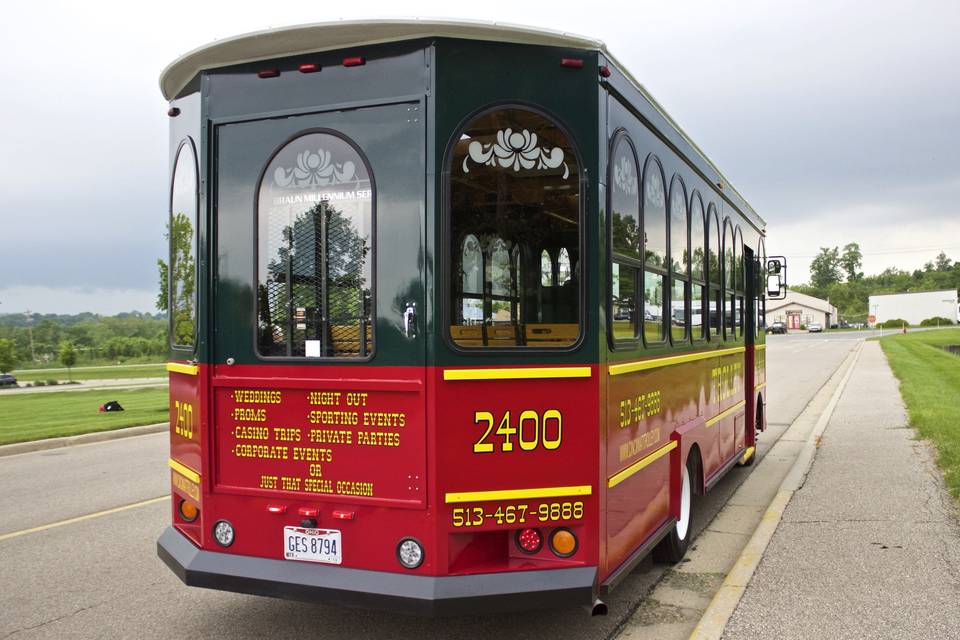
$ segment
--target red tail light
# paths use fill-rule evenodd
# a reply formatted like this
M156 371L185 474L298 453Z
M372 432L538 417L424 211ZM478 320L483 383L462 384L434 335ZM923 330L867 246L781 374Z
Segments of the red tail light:
M356 56L354 57L348 57L343 59L343 66L347 67L360 66L365 65L365 58L360 56Z
M298 70L302 73L313 73L321 71L320 65L311 63L305 63L299 65Z
M257 74L259 78L271 78L280 76L280 71L277 69L265 69L258 72Z
M543 537L541 533L538 529L531 528L527 528L518 531L516 538L516 542L521 551L531 554L537 553L543 547Z

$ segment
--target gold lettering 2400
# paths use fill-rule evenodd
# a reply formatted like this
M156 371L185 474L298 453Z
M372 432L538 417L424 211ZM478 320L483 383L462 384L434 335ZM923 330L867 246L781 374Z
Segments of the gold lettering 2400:
M495 443L486 441L491 437L491 432L500 437L500 451L509 452L514 450L513 436L516 436L516 443L522 451L531 451L540 446L548 450L555 450L559 448L562 438L562 415L558 410L550 409L543 412L542 416L535 410L525 410L520 413L515 424L512 420L510 411L506 411L498 422L493 413L484 411L475 411L475 424L480 425L486 424L486 429L480 438L473 446L473 453L492 453L495 449ZM494 431L494 424L498 425Z
M175 433L187 439L193 439L193 408L192 404L175 400L175 410L176 414Z

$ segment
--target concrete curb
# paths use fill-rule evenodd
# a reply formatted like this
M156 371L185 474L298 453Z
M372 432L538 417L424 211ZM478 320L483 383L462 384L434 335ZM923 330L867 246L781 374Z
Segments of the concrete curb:
M781 484L776 495L767 508L753 534L691 634L689 640L720 640L727 624L737 607L773 536L794 493L801 488L813 462L822 435L826 428L854 370L863 348L861 343L840 382L820 416L796 460Z
M149 425L137 426L65 437L53 438L0 446L0 457L10 456L44 450L109 441L118 439L164 432L169 429L169 423L157 423Z

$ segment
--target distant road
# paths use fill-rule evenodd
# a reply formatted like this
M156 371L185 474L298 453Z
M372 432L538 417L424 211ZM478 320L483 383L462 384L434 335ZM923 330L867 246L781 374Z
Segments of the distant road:
M153 363L125 364L111 365L104 365L77 367L72 367L71 369L63 368L42 368L20 369L9 372L14 375L28 373L30 374L42 372L73 372L89 370L114 369L139 367L164 366L166 362L155 362Z
M8 389L0 390L0 398L9 395L14 395L28 393L41 393L90 390L96 388L114 388L119 389L138 388L159 387L168 385L168 378L136 378L95 380L79 381L75 384L63 384L34 387L22 387L15 389Z

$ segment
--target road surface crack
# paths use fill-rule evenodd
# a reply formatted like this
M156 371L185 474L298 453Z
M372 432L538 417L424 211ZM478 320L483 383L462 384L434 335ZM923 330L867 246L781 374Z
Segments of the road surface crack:
M98 607L107 603L105 601L92 604L88 606L82 607L71 612L43 622L33 625L15 630L3 636L0 640L4 640L22 632L35 630L56 622L72 617L78 614Z

